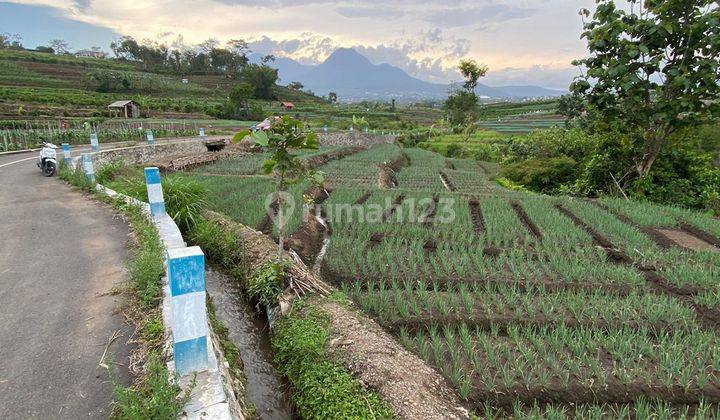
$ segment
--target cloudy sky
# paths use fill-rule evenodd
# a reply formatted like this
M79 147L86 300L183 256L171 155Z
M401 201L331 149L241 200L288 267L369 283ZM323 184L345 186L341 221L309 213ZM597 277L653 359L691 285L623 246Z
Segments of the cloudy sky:
M415 77L434 82L449 82L458 78L454 68L460 58L473 58L488 65L491 71L483 82L490 85L531 84L564 89L577 72L569 63L585 54L584 42L578 37L582 26L578 12L580 8L593 8L594 0L458 0L348 0L340 1L318 0L148 0L128 1L106 0L10 0L0 3L0 32L21 33L26 46L33 47L54 38L65 38L75 49L97 46L107 49L109 42L122 34L171 44L179 40L186 44L195 44L213 37L222 42L235 38L250 40L255 51L293 58L305 64L319 63L338 47L354 47L375 63L388 63L402 68Z

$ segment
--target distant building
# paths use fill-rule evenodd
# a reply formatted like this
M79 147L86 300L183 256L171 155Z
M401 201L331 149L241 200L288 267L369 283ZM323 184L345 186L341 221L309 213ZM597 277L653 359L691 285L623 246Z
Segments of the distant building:
M134 118L140 118L140 107L135 101L131 100L124 100L122 101L117 101L110 104L107 108L110 110L111 116L115 117Z
M290 110L294 109L294 104L290 102L282 102L281 104L282 108L289 111Z
M80 50L75 53L76 58L77 57L81 57L98 58L102 59L106 58L108 54L106 52L93 50Z

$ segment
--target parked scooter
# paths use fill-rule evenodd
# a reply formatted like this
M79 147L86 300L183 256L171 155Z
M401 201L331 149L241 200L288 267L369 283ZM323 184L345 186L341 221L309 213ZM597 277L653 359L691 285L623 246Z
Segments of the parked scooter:
M51 143L44 142L37 162L37 166L41 169L44 176L49 177L54 176L57 170L56 149L58 147Z

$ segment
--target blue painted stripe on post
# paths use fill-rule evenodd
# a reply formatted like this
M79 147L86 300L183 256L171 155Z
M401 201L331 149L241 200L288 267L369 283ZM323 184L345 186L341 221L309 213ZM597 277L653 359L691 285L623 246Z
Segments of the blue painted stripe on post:
M156 203L152 202L150 204L149 202L151 214L153 215L164 214L166 213L166 210L165 203L163 202Z
M144 169L144 170L146 182L148 184L156 184L161 183L160 174L159 169L156 167L148 167Z
M168 274L171 292L172 297L190 293L205 291L205 272L204 255L193 255L175 258L173 254L169 252L168 269Z
M173 343L175 369L180 376L190 373L204 370L208 368L208 360L207 353L208 351L207 336L203 336L194 339Z

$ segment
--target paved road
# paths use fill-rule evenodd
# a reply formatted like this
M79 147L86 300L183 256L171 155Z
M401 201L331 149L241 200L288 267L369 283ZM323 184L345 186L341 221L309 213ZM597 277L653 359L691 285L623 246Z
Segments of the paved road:
M127 366L129 347L126 342L131 332L118 312L121 297L106 294L117 284L129 280L124 266L127 253L128 227L110 209L75 192L55 178L43 178L33 159L8 165L8 163L37 156L33 153L0 156L0 419L29 418L108 418L113 391L106 370L98 365L109 338L118 330L122 336L109 348L116 366L116 374L121 382L128 383Z

